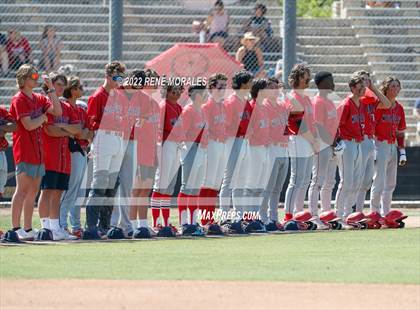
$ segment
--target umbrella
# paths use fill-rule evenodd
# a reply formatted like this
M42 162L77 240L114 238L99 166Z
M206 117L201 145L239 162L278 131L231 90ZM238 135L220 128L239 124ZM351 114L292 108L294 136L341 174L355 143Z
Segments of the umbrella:
M192 81L202 78L208 79L213 73L223 73L228 76L229 84L234 73L241 69L243 65L230 56L219 44L209 43L204 44L198 43L177 43L172 47L146 63L146 68L154 69L160 76L165 75L168 77L172 77L176 76L188 78Z

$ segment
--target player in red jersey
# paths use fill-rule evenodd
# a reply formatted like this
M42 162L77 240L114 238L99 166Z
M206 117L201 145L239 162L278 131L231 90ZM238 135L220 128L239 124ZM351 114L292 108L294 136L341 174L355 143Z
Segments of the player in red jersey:
M181 95L184 90L184 86L170 85L166 84L162 86L162 95L165 99L160 105L160 129L158 145L158 167L156 172L151 201L153 224L158 230L158 236L170 237L175 235L176 230L169 222L171 200L175 187L177 174L179 167L179 153L178 142L180 138L181 131L173 131L174 127L181 125L177 121L182 112L182 106L176 102L180 99ZM162 210L163 226L158 222Z
M46 172L41 181L41 193L38 202L38 208L42 229L51 229L53 240L76 239L71 235L66 231L60 228L59 221L61 194L68 189L71 169L71 156L69 148L69 137L73 137L81 133L81 128L78 116L69 103L61 100L62 114L59 116L48 115L48 122L44 128L43 136L45 159L45 166ZM61 97L67 84L67 78L63 75L58 74L53 72L49 75L55 89L57 96ZM47 86L43 84L43 90L48 91Z
M0 106L0 198L2 197L4 192L5 186L7 182L8 176L8 169L7 160L5 152L9 145L9 144L5 137L5 134L15 131L17 129L17 125L11 114L4 108Z
M24 64L18 70L16 76L17 85L20 91L12 98L10 109L11 116L17 121L18 128L13 134L13 154L16 166L16 190L12 199L12 221L13 231L17 232L18 236L23 239L34 239L34 233L32 230L32 218L35 199L38 193L41 179L45 173L44 158L44 152L42 142L42 127L48 120L47 113L59 117L62 113L61 104L55 92L55 90L49 77L43 77L48 89L48 98L40 94L34 93L33 89L38 87L38 81L39 75L37 70L33 65ZM23 230L20 226L20 218L23 209L24 211L24 225Z
M389 108L377 109L375 113L375 143L376 159L373 182L371 189L370 200L370 207L372 212L381 212L381 216L386 216L389 212L391 208L392 195L396 186L397 170L397 165L404 166L407 160L404 142L404 132L406 128L405 116L403 107L396 99L401 89L401 83L396 77L388 77L381 83L380 90L392 104ZM398 160L398 151L400 155Z

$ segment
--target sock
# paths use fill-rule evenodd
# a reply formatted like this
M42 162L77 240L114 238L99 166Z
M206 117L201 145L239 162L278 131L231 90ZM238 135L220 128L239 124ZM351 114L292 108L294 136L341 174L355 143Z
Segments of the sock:
M133 229L137 229L139 226L138 225L138 221L136 220L132 220L130 221Z
M163 221L163 226L168 226L169 224L170 211L171 199L171 195L161 194L161 206Z
M159 223L160 215L160 206L161 206L160 202L161 194L157 192L152 192L151 201L151 207L153 223L153 227L157 227Z
M180 226L181 226L188 223L188 216L187 212L188 200L190 196L180 192L178 196L177 202L178 206L179 216L179 222Z
M148 223L147 219L140 219L139 221L138 219L139 225L139 227L148 228Z
M197 196L192 196L188 197L188 203L189 219L189 223L193 225L196 225L197 223L198 211L198 201L199 197Z
M204 226L209 222L208 207L208 201L210 196L209 190L211 189L205 188L201 188L199 194L199 208L201 215L201 225Z
M284 221L288 221L292 219L293 217L294 216L290 213L285 213L284 220Z
M40 219L41 221L41 227L45 229L50 229L50 219L48 218L42 218Z
M25 229L25 232L30 233L28 232L32 231L32 228L28 229Z
M60 228L59 223L59 219L51 219L49 220L50 224L50 229L54 231L58 231Z
M217 190L209 189L208 188L209 197L210 195L211 199L210 203L207 208L208 211L211 215L210 223L214 223L215 222L214 215L217 203L217 197L219 192Z
M14 231L16 231L22 228L20 227L15 227L11 229Z

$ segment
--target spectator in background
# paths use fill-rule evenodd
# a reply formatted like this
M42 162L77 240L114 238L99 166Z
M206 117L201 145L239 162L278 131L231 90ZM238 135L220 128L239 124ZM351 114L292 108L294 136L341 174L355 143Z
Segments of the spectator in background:
M244 28L244 32L251 32L260 38L263 50L268 50L273 32L270 21L264 16L268 10L265 5L260 3L257 3L254 8L254 16L249 19L246 24Z
M250 32L247 32L241 40L242 45L238 50L236 54L236 60L244 64L244 69L252 73L256 77L265 77L263 54L260 48L256 46L259 40L259 38L255 36Z
M0 65L1 72L0 76L7 76L8 74L9 66L9 62L8 55L6 47L7 42L7 38L6 35L0 33L0 61L1 67Z
M208 42L218 43L223 47L225 40L228 36L228 32L229 18L228 14L224 7L223 1L217 0L215 3L213 8L205 23L207 27L208 31Z
M32 63L33 61L31 53L31 48L29 43L27 39L21 35L19 31L12 29L8 30L8 39L6 45L6 49L8 54L10 69L12 70L16 70L22 65L28 63Z
M413 114L415 117L417 121L417 127L416 141L419 146L420 144L420 98L417 98L415 102Z
M15 131L17 128L16 122L10 113L4 108L0 106L0 198L2 198L7 181L8 177L8 169L7 160L5 152L8 148L9 144L5 137L6 133Z
M57 36L55 28L50 25L44 26L42 37L40 43L40 47L42 52L41 67L46 71L57 70L60 65L62 44L61 39Z

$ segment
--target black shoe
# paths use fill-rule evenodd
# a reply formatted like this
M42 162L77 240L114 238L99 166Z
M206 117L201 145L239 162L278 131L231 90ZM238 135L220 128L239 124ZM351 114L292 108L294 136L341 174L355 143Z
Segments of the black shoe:
M185 236L191 236L197 229L197 225L189 224L186 224L182 225L182 235Z
M136 229L133 234L133 238L136 239L149 239L151 238L151 234L149 229L145 227L141 227L137 229Z
M246 224L242 221L238 221L236 222L227 222L223 225L226 229L227 228L229 234L247 234L246 230L245 232Z
M250 233L265 233L266 231L265 227L260 220L256 220L254 221L249 222L245 229L245 232Z
M264 226L266 227L265 228L267 232L279 231L277 230L279 230L277 225L276 222L272 221Z
M97 229L95 228L93 229L87 229L83 231L82 235L82 239L85 240L100 240L101 238L101 237Z
M166 227L162 227L157 234L158 237L174 237L176 236L173 229L169 226L164 226Z

